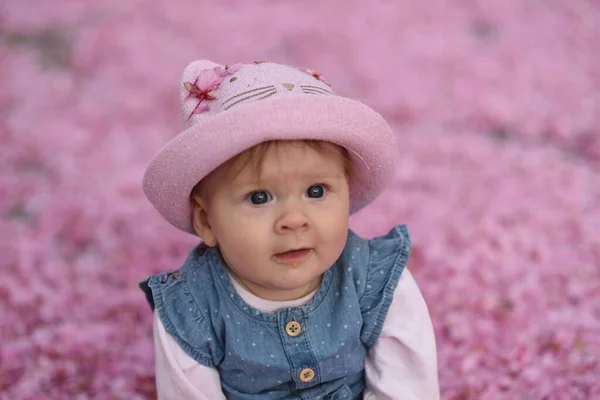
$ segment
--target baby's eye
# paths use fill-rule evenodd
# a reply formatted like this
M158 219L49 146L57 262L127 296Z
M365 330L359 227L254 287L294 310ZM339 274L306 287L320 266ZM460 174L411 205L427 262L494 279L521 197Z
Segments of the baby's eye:
M257 191L252 193L248 196L246 200L255 205L261 205L266 203L271 200L271 195L264 191Z
M319 198L323 197L326 192L326 189L324 185L320 184L316 185L313 185L308 189L306 193L309 198Z

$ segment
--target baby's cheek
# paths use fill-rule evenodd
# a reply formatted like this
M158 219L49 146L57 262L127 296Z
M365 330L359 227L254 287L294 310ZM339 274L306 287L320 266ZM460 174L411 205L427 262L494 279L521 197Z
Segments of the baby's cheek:
M348 229L347 224L336 224L338 225L331 224L329 227L329 231L327 234L327 239L323 240L327 247L328 256L332 259L328 261L335 261L339 256L342 252L345 246L347 239Z

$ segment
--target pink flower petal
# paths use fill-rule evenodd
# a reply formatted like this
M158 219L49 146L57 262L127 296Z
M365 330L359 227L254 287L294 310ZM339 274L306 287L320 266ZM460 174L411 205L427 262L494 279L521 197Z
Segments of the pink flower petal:
M216 89L221 82L222 82L223 78L218 75L213 69L208 69L200 72L198 79L196 83L196 87L203 92L207 92Z
M226 66L225 68L220 66L215 67L214 70L217 75L222 78L233 75L241 69L243 65L242 63L236 63L238 64L230 65Z
M210 111L210 109L208 105L204 104L199 104L194 110L191 115L198 114Z

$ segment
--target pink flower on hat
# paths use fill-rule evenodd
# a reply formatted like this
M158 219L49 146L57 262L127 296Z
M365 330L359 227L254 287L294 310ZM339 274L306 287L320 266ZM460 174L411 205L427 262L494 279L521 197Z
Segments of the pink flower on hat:
M332 86L327 82L325 81L322 74L313 69L310 68L305 70L305 71L314 77L318 80L321 81L329 86Z
M218 96L217 89L226 77L234 74L241 69L243 64L240 63L229 66L227 64L224 68L220 66L210 69L202 70L199 75L193 83L185 81L184 86L189 92L188 99L194 97L199 100L196 106L189 116L188 121L192 115L209 111L210 107L203 102L216 99Z
M207 100L209 101L218 98L217 90L223 79L214 69L208 69L202 71L193 83L185 81L184 86L189 92L188 99L194 97L198 99L198 103L188 118L195 114L205 112L210 110L209 106L203 103Z
M220 77L224 78L228 76L232 75L239 71L242 67L243 63L236 63L238 64L231 65L227 65L223 68L219 66L215 67L214 70Z

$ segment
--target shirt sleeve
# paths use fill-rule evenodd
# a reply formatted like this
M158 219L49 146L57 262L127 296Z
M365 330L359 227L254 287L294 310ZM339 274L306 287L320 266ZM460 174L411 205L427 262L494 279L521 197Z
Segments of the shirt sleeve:
M154 343L155 351L157 396L158 400L178 400L182 399L205 400L226 400L221 388L219 375L217 370L198 363L185 353L177 343L166 331L156 311L154 317Z
M369 352L365 361L366 387L364 400L393 400L397 399L408 400L440 400L438 377L436 344L433 327L426 303L414 279L406 268L399 281L379 338Z

